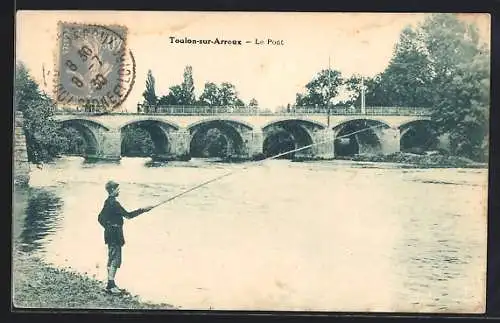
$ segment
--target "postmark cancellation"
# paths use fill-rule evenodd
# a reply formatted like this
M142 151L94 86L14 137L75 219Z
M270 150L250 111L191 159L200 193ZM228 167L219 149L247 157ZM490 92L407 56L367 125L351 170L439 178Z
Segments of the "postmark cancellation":
M58 35L58 50L55 71L55 97L58 104L64 106L90 107L95 112L108 112L120 106L122 102L126 99L132 88L135 80L135 63L132 53L127 47L127 29L122 26L107 26L76 23L59 22Z

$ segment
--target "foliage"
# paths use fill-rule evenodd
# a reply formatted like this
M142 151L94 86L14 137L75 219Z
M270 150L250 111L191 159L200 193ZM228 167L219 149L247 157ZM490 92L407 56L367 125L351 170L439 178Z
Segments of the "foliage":
M64 154L68 155L72 155L85 156L87 148L87 144L84 138L79 131L71 127L65 127L60 130L62 134L66 139L66 144L62 152Z
M219 86L212 82L205 83L203 94L200 95L199 102L200 105L217 106L230 106L241 107L245 106L244 102L238 97L238 94L234 85L228 82L224 82Z
M181 85L181 89L182 89L181 93L182 103L184 105L191 105L195 103L194 84L192 70L192 66L186 66L184 71L183 78L183 82Z
M155 91L155 79L153 75L151 70L148 70L146 82L146 88L144 92L143 91L144 102L147 110L147 107L152 107L156 106L158 99L158 98ZM149 111L144 111L147 112Z
M224 82L219 85L213 82L206 82L202 93L197 100L194 91L193 71L191 66L189 65L185 67L183 75L183 82L178 85L171 86L167 95L161 96L156 102L157 105L164 105L205 106L213 107L214 106L223 106L244 107L245 103L238 97L238 94L234 85L228 82ZM254 98L254 108L258 105L257 101Z
M344 89L348 94L347 100L340 103L343 105L351 106L354 105L360 105L361 99L361 95L362 83L364 82L366 89L366 78L362 81L361 77L357 75L354 75L344 80L343 85L344 85Z
M258 107L259 105L258 101L254 98L252 98L249 103L249 107Z
M160 97L158 101L158 105L182 105L183 103L182 85L176 85L169 88L169 92L168 95Z
M368 106L396 106L427 107L431 106L432 88L432 72L430 62L426 50L421 38L422 34L407 26L401 33L399 40L395 47L392 58L384 71L372 79L368 79L366 83L366 101Z
M132 157L144 157L151 156L154 151L154 144L150 135L147 131L140 127L132 124L124 127L122 134L122 143L121 147L123 156Z
M186 66L184 71L183 78L183 82L179 85L175 85L170 87L167 95L161 97L158 101L158 105L194 105L196 101L194 90L194 84L191 66Z
M203 93L200 95L199 102L202 105L216 106L220 105L220 97L218 85L212 82L206 82L204 88Z
M218 156L223 157L227 155L227 150L228 142L226 138L222 132L218 128L208 129L205 139L206 145L204 149L204 154L208 156Z
M364 78L366 106L399 106L432 107L432 118L437 126L438 134L446 134L450 137L451 153L479 160L487 159L488 141L488 119L490 101L489 96L490 59L488 47L480 42L477 28L458 19L455 14L432 14L415 28L407 27L402 31L398 42L395 47L392 58L384 71L372 78ZM343 81L345 88L352 93L346 103L360 105L361 82L357 75ZM298 94L297 103L310 103ZM314 90L313 94L322 91ZM324 79L324 71L320 73ZM317 83L311 82L309 87ZM321 87L316 85L313 89Z
M449 134L452 153L484 161L487 157L487 141L490 98L489 97L490 59L489 52L484 44L480 44L477 28L473 25L468 25L461 21L453 14L434 14L424 21L420 28L433 74L432 86L433 92L433 120L437 123L439 132Z
M451 153L484 161L487 157L487 149L489 94L489 52L484 44L480 44L477 28L458 19L455 14L445 14L432 14L416 28L407 27L402 31L399 41L394 50L393 57L385 71L375 77L367 87L366 100L368 106L411 106L432 107L432 118L437 126L438 133L449 135Z
M296 148L295 143L293 136L289 133L285 131L281 131L274 134L269 135L264 142L263 152L266 157L270 157L290 151ZM290 159L294 157L295 153L291 153L277 158L282 159Z
M38 85L31 77L28 70L23 63L16 64L15 85L14 103L15 109L23 113L24 121L23 126L26 138L28 160L33 163L41 163L50 161L57 156L63 151L67 149L68 141L64 136L61 130L61 126L53 118L54 108L54 104L46 94L41 92Z
M334 70L327 69L319 72L310 82L306 84L306 94L297 94L296 99L296 106L327 106L332 103L332 100L338 95L341 88L344 83L341 72Z
M207 131L206 134L197 136L194 137L191 143L191 152L194 157L227 157L227 153L228 143L227 139L223 133L217 128L212 128Z
M219 88L219 95L220 105L227 106L233 105L237 106L241 106L245 104L238 98L235 86L232 84L227 82L223 82Z

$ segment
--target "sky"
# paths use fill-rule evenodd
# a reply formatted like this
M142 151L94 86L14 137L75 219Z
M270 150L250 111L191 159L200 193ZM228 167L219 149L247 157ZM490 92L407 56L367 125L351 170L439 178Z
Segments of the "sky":
M425 18L425 14L417 13L326 13L172 12L83 11L18 11L16 19L16 59L25 63L33 77L48 94L53 93L52 82L54 70L58 69L55 59L58 50L57 29L58 22L69 22L126 26L128 30L127 43L136 60L136 74L135 85L119 110L133 112L142 100L147 71L151 69L156 81L156 92L159 96L168 94L169 87L182 83L185 65L192 65L196 96L201 95L205 82L229 82L235 85L239 96L247 104L251 98L256 98L261 108L273 110L295 101L296 93L304 93L305 85L322 69L331 68L340 71L343 76L359 75L373 76L384 70L390 59L400 33L405 26L418 24ZM170 37L198 39L215 39L242 40L243 46L215 45L195 45L171 43ZM483 41L490 42L490 16L486 14L460 14L461 18L476 23L480 29ZM279 41L283 45L267 45L269 39ZM265 41L265 45L255 45L256 39ZM44 85L43 69L46 73Z

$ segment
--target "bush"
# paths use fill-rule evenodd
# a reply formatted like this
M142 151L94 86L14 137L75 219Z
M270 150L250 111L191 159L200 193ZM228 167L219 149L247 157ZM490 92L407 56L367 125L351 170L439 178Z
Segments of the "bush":
M38 84L33 80L25 66L21 63L16 65L14 104L15 110L22 112L24 119L23 128L25 132L28 160L33 163L40 163L52 161L56 157L63 151L67 150L68 141L62 133L60 124L53 119L53 115L55 108L54 104L49 97L40 90Z

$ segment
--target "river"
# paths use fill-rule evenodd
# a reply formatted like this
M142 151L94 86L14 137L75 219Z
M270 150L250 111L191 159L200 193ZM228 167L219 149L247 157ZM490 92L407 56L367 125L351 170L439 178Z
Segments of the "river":
M14 234L24 251L36 253L55 266L65 267L104 281L106 277L106 249L97 216L106 197L104 183L111 178L121 184L120 202L129 210L155 203L232 169L234 174L189 193L125 223L125 244L123 252L123 266L115 277L118 285L148 301L165 302L184 309L297 310L331 311L482 312L485 305L487 174L487 169L412 169L390 164L341 161L298 163L277 159L252 168L250 163L227 164L204 161L176 162L160 167L145 167L146 158L125 158L118 164L88 164L78 157L67 157L40 169L32 167L29 191L15 195Z

